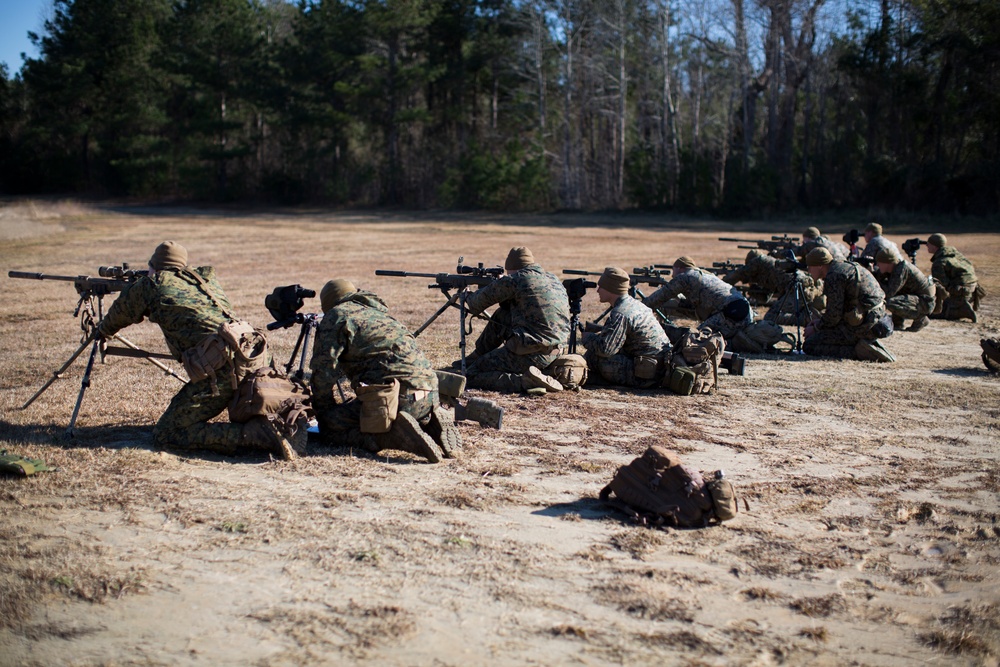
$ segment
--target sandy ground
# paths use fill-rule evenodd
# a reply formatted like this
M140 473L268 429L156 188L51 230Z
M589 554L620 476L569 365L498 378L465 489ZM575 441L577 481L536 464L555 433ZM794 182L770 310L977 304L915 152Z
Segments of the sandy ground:
M195 457L153 450L149 429L180 384L140 360L114 358L96 369L72 440L62 436L81 385L82 358L26 411L19 408L80 344L70 283L12 280L3 275L0 308L0 447L42 458L60 470L22 480L0 478L0 665L621 665L922 664L995 665L1000 654L1000 443L1000 378L987 374L979 358L979 338L998 335L998 296L987 298L977 324L936 321L922 333L897 333L885 343L900 359L887 365L775 355L751 357L746 377L722 375L719 393L701 398L595 388L534 399L485 393L507 409L502 432L462 425L466 446L460 457L439 465L335 449L289 463L256 458ZM375 277L376 268L451 272L457 259L499 265L511 245L528 245L548 270L643 266L688 254L703 264L744 254L715 238L799 231L816 220L735 226L644 216L517 217L311 211L209 211L16 202L0 206L0 264L8 270L94 275L101 264L144 264L156 243L169 238L187 245L193 263L214 265L240 315L261 326L271 321L262 300L276 286L298 283L317 290L330 277L345 277L384 296L399 319L416 329L443 300L425 279ZM653 443L666 444L701 470L725 469L751 508L722 526L696 530L653 530L631 525L596 499L613 472ZM973 260L990 295L1000 295L1000 235L945 227L950 239ZM434 363L444 366L457 355L458 316L447 312L419 338ZM145 322L123 332L148 350L164 348L157 328ZM298 328L272 334L276 359L288 361ZM894 241L940 229L916 226L888 236ZM818 221L836 236L857 223ZM592 318L601 310L590 293L583 314Z

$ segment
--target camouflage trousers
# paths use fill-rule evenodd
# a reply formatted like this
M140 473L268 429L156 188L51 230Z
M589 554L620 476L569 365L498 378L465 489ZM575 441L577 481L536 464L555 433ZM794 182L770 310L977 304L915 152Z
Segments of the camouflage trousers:
M871 325L865 325L853 327L841 322L837 327L814 332L803 341L803 351L806 355L850 359L856 359L855 347L859 340L873 340L877 338L872 334Z
M353 398L343 403L339 403L322 410L317 410L316 415L322 441L326 444L334 446L348 446L368 448L374 445L373 438L367 438L360 430L361 401ZM429 422L432 410L439 404L439 395L437 391L426 391L416 392L405 385L401 386L398 409L411 415L423 425Z
M516 354L504 346L510 331L509 323L510 318L508 309L497 309L491 320L477 339L475 346L477 357L467 368L467 384L469 388L488 390L506 393L517 393L522 391L521 375L533 365L544 371L559 355L559 350L548 353Z
M635 366L634 360L631 356L619 354L608 357L600 357L592 350L588 350L584 356L591 371L607 384L618 386L631 387L649 386L656 383L652 380L641 380L636 378L634 370Z
M238 454L243 425L209 421L227 409L234 392L225 369L218 373L218 396L213 396L210 379L188 383L175 395L153 429L154 445L159 448L173 448L185 450L202 449L230 455Z
M917 319L930 314L934 306L934 298L930 296L922 296L911 294L906 295L898 295L887 299L885 303L887 310L893 315L894 319Z
M979 302L979 295L978 282L966 285L956 285L947 290L947 295L943 302L943 306L940 317L944 319L960 319L968 316L970 307L973 311L978 310Z

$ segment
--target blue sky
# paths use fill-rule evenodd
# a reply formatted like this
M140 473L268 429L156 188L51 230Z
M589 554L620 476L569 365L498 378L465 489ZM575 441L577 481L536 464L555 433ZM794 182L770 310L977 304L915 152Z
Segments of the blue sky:
M41 34L45 18L51 10L52 0L0 0L0 61L6 63L9 75L12 75L20 70L22 63L20 53L24 52L30 57L37 57L37 52L27 37L29 30Z

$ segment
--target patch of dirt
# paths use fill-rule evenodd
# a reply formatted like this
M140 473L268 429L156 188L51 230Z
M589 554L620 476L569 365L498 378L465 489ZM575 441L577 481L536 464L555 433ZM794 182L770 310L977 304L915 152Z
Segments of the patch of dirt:
M431 466L400 452L378 457L333 447L294 462L153 451L150 430L180 383L139 359L111 358L95 367L72 440L62 435L80 390L85 358L80 359L26 410L20 408L81 344L71 283L3 278L0 447L46 461L59 470L25 479L0 478L0 665L584 664L996 664L1000 653L1000 440L997 436L1000 378L985 372L977 341L1000 332L996 297L986 298L977 324L935 321L921 333L898 332L885 342L899 360L890 366L776 354L752 356L745 376L722 375L718 394L698 397L597 388L536 398L477 392L505 407L503 431L462 424L465 447L458 459ZM466 264L501 265L509 247L526 244L548 270L646 266L689 255L702 265L744 254L716 238L737 229L741 237L766 238L812 224L721 226L643 216L520 216L294 211L203 211L35 201L0 204L0 259L8 270L93 276L98 266L127 262L141 267L157 243L170 238L187 246L193 263L214 265L238 313L260 327L271 322L262 301L275 287L297 283L316 290L337 276L382 295L397 318L416 330L444 301L425 279L376 277L373 270L452 271L460 254ZM724 469L750 507L730 523L699 530L648 529L631 525L596 498L615 470L656 442L668 445L701 471ZM948 230L949 239L972 259L989 294L1000 294L1000 235ZM418 339L433 363L442 368L458 356L458 316L446 311ZM270 333L275 358L293 365L297 326ZM122 332L145 350L163 351L160 330L146 322ZM602 310L590 293L580 318L593 320Z

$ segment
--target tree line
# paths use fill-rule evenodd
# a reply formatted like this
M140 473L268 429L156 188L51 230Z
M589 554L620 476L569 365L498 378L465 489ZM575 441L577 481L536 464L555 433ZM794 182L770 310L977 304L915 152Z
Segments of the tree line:
M732 215L854 207L989 215L1000 211L1000 6L995 0L613 0L194 0L56 0L43 32L32 37L40 52L14 75L0 68L0 189L8 194L65 193L220 200L522 210L643 208Z

